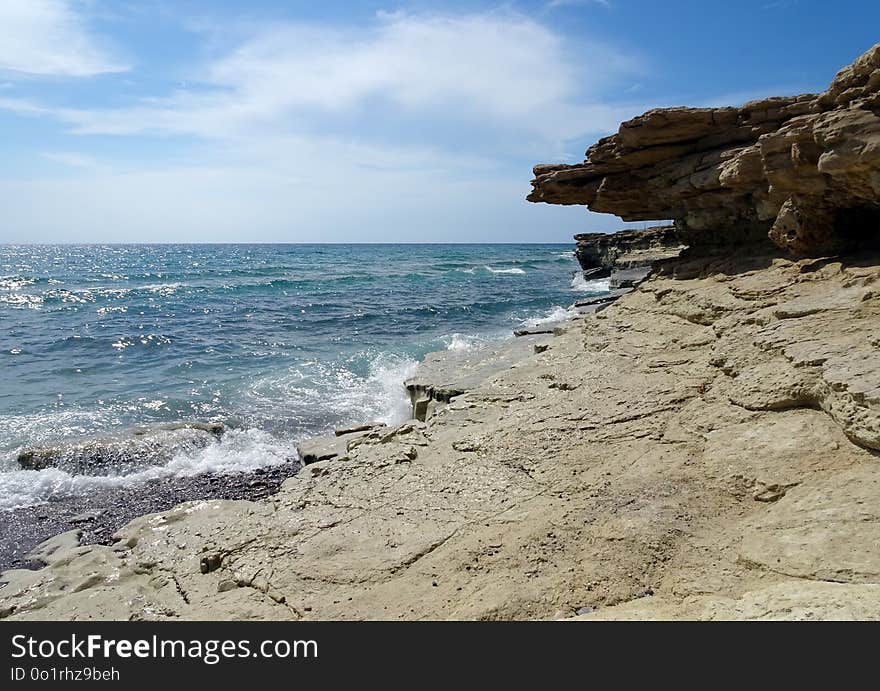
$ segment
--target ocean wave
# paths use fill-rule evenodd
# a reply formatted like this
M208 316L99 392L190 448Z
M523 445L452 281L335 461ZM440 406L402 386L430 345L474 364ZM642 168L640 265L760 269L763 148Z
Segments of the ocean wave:
M36 295L17 293L13 293L6 295L0 295L0 304L4 304L13 308L24 308L37 309L41 307L43 303L43 298Z
M293 442L278 439L269 433L258 429L229 430L219 441L197 451L178 454L165 465L149 467L131 474L100 476L74 475L56 468L41 470L13 470L0 473L0 510L14 509L79 495L86 495L93 490L127 487L153 480L175 477L189 477L208 473L227 474L250 472L262 467L278 465L289 461L296 456Z
M497 269L487 265L483 267L488 271L494 274L514 274L521 275L527 273L521 268L511 268Z
M116 341L111 344L111 347L120 352L131 346L138 345L150 347L156 346L160 347L172 344L172 338L163 334L149 333L151 334L142 334L137 336L125 337L121 337Z
M559 306L554 306L549 312L544 315L525 320L522 323L523 326L530 328L558 322L569 321L578 315L578 311L573 307L566 308Z
M310 436L330 432L336 426L365 421L376 421L388 424L397 424L409 418L412 406L402 382L413 374L417 365L416 360L410 357L385 353L371 355L363 353L354 357L351 362L332 362L308 361L300 363L284 372L258 379L245 393L249 409L255 416L270 420L285 419L285 425L293 435ZM358 374L357 361L363 362L364 357L368 359L367 372ZM288 401L290 407L286 409L278 401Z
M11 291L17 291L24 287L34 285L38 280L30 277L13 275L8 276L0 277L0 290Z
M374 417L378 421L391 425L401 423L410 417L412 408L407 392L403 385L404 381L413 376L418 364L415 360L408 358L399 359L380 357L373 363L367 382L369 389L378 392L378 409L379 415Z
M141 286L137 289L164 297L166 297L174 294L181 288L185 286L185 284L181 282L174 282L170 283L158 283Z
M571 289L578 292L598 293L609 292L610 288L610 278L606 278L590 280L585 279L582 273L579 271L574 274L571 283Z
M464 351L471 350L486 342L485 338L474 335L464 335L460 333L453 333L449 338L449 342L445 349L452 351Z

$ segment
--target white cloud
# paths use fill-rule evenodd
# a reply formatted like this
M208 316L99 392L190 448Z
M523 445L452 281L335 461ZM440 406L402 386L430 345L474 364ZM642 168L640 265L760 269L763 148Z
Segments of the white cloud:
M578 209L531 205L524 202L533 161L580 159L593 137L615 130L620 121L644 110L643 104L620 104L613 88L643 71L637 60L599 42L572 44L562 35L521 14L501 11L460 16L384 14L360 28L279 23L253 31L249 38L185 75L189 86L116 108L70 108L19 98L0 98L0 107L24 117L55 117L78 135L138 135L130 155L89 167L89 136L45 157L68 168L54 179L0 182L5 231L51 242L62 227L71 238L99 241L131 239L211 241L237 239L276 241L563 240L575 231L616 229L620 221L593 217ZM143 135L182 136L159 146L174 151L174 162L149 153L150 164L138 164L136 152L145 150Z
M639 70L636 60L600 43L574 46L544 26L524 16L507 12L456 17L432 15L380 14L372 27L347 28L292 24L264 28L228 54L205 66L192 80L196 86L118 109L54 109L54 114L70 124L78 134L132 134L149 133L186 134L212 138L228 138L267 128L301 132L328 118L385 112L404 119L464 122L490 129L502 126L552 142L613 129L623 109L602 103L598 92L618 78ZM43 107L19 102L17 110L37 112Z
M112 57L88 31L72 0L1 0L0 5L0 72L34 75L48 75L82 77L104 73L125 71L127 67Z

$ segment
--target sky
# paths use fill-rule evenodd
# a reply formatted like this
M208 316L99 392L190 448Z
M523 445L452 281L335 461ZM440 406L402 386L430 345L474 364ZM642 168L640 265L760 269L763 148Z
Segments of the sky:
M616 131L620 122L653 107L733 105L764 96L823 91L838 69L880 40L880 3L860 1L758 0L727 1L561 0L495 2L223 0L0 0L0 242L568 242L574 233L618 230L626 225L614 216L524 201L534 163L580 161L594 140Z

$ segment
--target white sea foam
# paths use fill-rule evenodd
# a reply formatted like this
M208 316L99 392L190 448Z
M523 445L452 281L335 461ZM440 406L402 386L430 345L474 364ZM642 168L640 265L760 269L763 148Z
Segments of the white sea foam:
M290 427L306 429L311 434L329 433L335 425L376 420L394 425L409 418L411 407L403 382L414 373L417 363L413 358L384 354L373 357L366 376L356 374L344 363L331 363L316 361L303 362L283 372L276 372L255 382L245 394L248 399L247 408L257 416L266 419L285 419ZM279 408L279 401L290 401L289 409Z
M414 374L418 363L411 359L400 359L380 357L372 365L370 375L367 380L367 390L379 394L376 404L378 415L373 417L378 421L391 425L401 423L410 417L412 408L407 392L403 385L404 381Z
M4 276L0 278L0 290L13 291L17 291L24 287L35 284L35 279L26 277L12 276Z
M497 269L487 265L483 267L488 271L494 274L517 274L519 275L527 273L523 269L519 268L513 268Z
M0 295L0 302L9 306L17 308L26 308L37 309L42 305L43 301L42 297L34 295L19 293L13 293L6 295Z
M97 476L75 475L53 468L38 471L28 470L11 470L0 473L0 510L17 508L88 493L93 490L126 487L156 479L175 477L188 477L208 473L228 474L247 472L263 467L281 464L296 456L293 443L280 440L267 432L257 429L229 430L221 440L193 453L180 453L165 465L151 467L122 476ZM11 460L11 454L4 464L8 466Z
M172 283L166 283L150 284L142 286L140 289L164 297L170 296L175 293L179 288L183 287L184 284L180 282L174 282Z
M554 306L547 314L522 321L523 326L530 328L558 322L568 321L578 315L578 311L573 307L566 308L559 306Z
M595 293L608 292L610 288L610 279L606 278L590 280L586 280L581 272L579 271L575 273L571 283L572 290L579 292L586 292Z
M486 339L475 335L466 335L459 333L453 333L450 337L446 349L450 351L464 351L473 349L486 342Z

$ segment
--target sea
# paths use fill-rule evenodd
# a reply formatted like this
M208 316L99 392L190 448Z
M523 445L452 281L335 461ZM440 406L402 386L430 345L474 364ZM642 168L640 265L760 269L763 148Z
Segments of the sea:
M374 420L391 424L405 420L411 409L403 384L426 353L446 349L466 349L512 337L512 329L572 317L571 304L580 297L607 292L607 281L584 281L569 244L411 244L280 244L164 245L0 245L0 510L31 506L93 491L173 476L239 473L290 461L298 441L347 424ZM185 450L164 464L99 477L73 474L57 468L22 470L16 459L23 449L117 434L131 427L182 421L221 422L230 430L216 442L196 451Z

